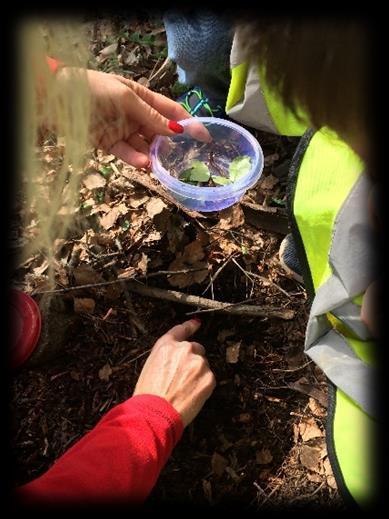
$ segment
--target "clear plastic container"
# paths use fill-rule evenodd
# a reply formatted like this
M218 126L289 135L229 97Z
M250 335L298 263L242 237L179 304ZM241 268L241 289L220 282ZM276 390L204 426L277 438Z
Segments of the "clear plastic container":
M202 212L217 211L228 207L239 201L246 191L258 181L261 175L264 163L263 152L258 142L247 130L232 122L216 118L200 117L178 121L185 128L184 133L171 137L157 136L151 146L151 153L152 171L158 179L174 198L187 208ZM200 161L205 164L213 176L206 186L198 182L196 186L178 179L184 171L193 170L193 161ZM241 160L244 156L248 170L233 182L229 178L230 164L235 159ZM226 185L217 185L211 180L218 176L224 176L229 179L224 182L231 182ZM210 138L206 139L208 130Z

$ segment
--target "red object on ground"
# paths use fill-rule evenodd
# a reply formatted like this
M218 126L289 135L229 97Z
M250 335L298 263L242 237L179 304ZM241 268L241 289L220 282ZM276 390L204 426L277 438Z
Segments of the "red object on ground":
M116 406L107 413L94 428L76 443L56 461L48 471L36 479L16 490L16 497L20 505L49 504L53 505L110 503L139 504L145 500L153 488L162 469L183 433L183 423L180 415L168 401L156 395L137 395Z
M34 350L38 342L41 330L41 315L39 307L32 297L25 293L15 289L11 290L12 333L11 366L16 368L23 364L30 356Z

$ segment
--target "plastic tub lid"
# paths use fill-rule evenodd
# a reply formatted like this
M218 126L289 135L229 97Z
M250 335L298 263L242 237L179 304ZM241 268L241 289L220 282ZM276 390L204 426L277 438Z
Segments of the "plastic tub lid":
M23 364L30 356L33 352L39 340L41 329L41 313L38 305L32 297L19 290L11 289L11 307L12 329L11 364L12 368L16 368Z

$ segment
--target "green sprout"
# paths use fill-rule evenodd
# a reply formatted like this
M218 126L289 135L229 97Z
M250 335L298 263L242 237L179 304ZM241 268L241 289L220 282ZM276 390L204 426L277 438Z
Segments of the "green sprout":
M232 160L228 169L228 176L216 175L212 174L206 163L198 160L193 160L190 167L180 173L179 178L183 182L195 185L212 183L216 185L227 185L235 182L241 178L249 172L251 168L251 158L246 155L239 156Z

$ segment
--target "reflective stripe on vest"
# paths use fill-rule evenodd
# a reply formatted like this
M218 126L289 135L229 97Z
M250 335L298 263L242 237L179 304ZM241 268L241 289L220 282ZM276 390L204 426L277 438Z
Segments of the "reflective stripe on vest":
M244 58L239 27L235 32L230 58L231 76L230 86L226 104L226 112L230 117L238 122L267 132L291 136L302 136L308 125L298 120L290 110L285 109L278 96L274 95L267 86L261 68L256 64L249 64Z
M293 202L293 213L303 245L313 288L315 293L308 322L305 346L306 353L321 367L327 376L336 386L336 403L332 418L333 449L335 457L331 461L336 476L336 466L340 469L341 477L337 476L337 483L341 478L352 497L362 505L371 497L374 487L371 463L371 435L376 423L372 417L375 413L370 387L374 377L373 363L375 344L368 340L370 334L360 319L359 297L373 280L369 222L367 218L367 202L370 185L366 176L361 173L363 165L352 150L328 131L322 130L313 135L303 155L299 167Z

